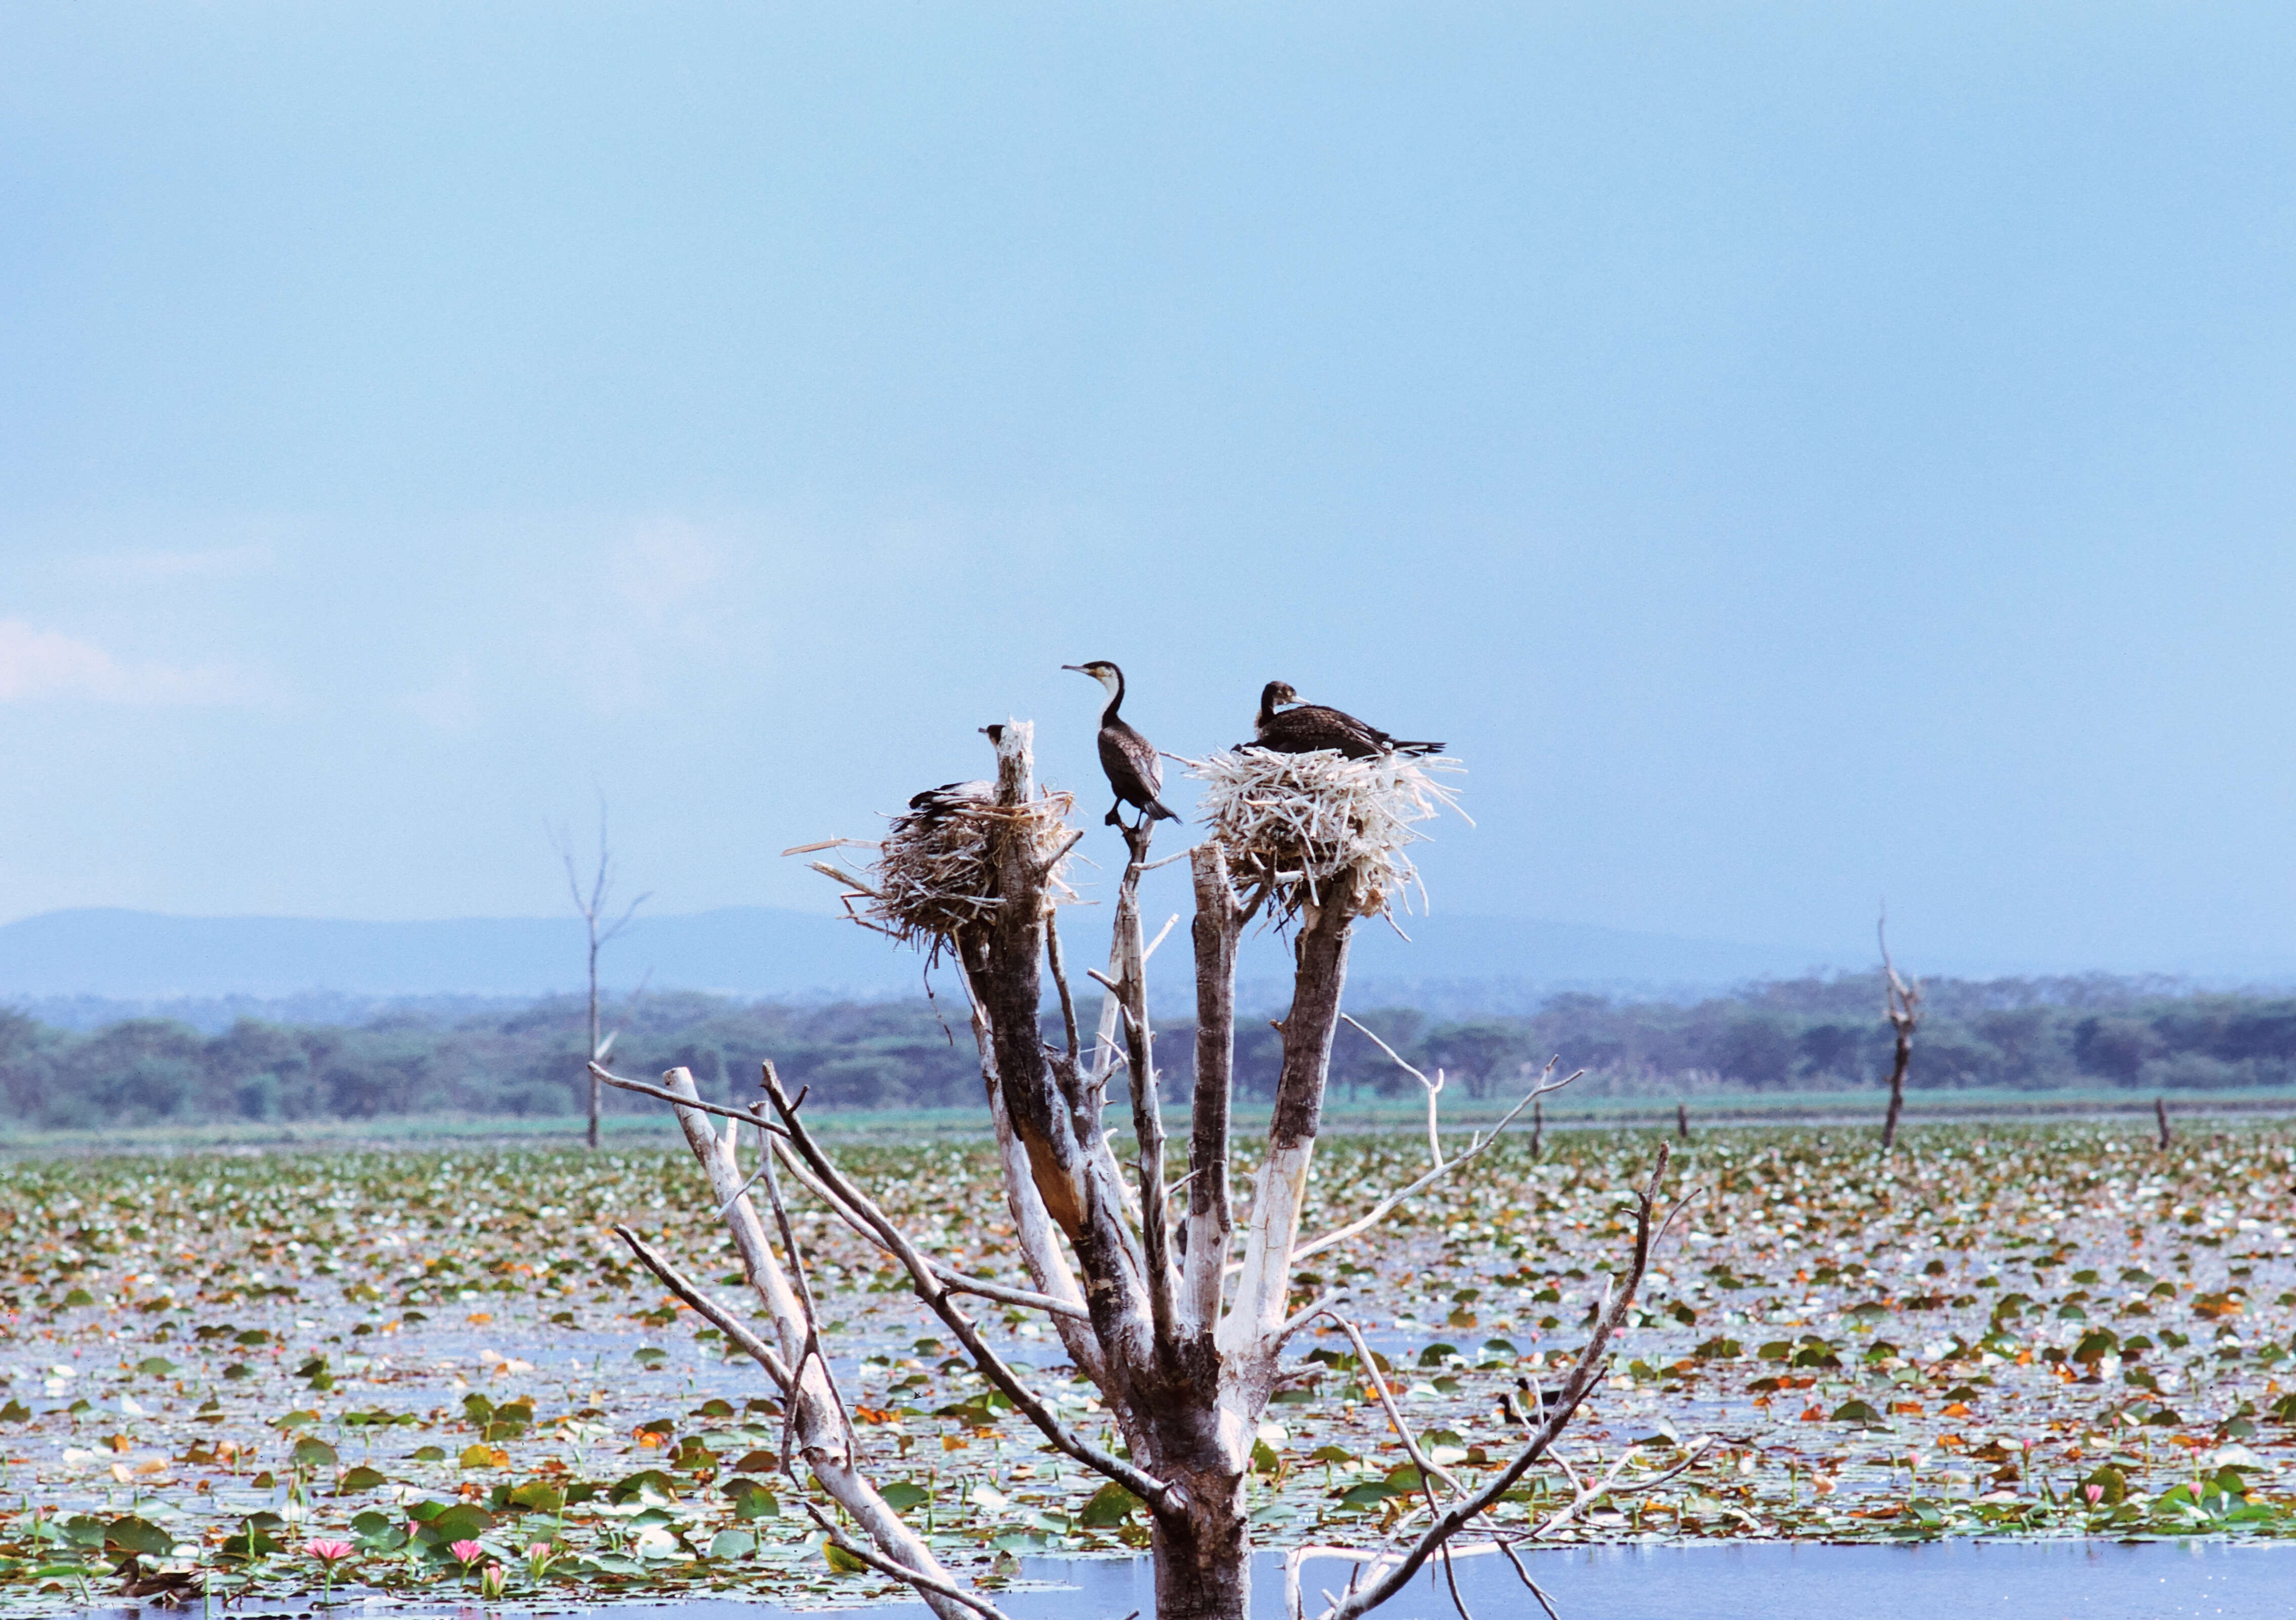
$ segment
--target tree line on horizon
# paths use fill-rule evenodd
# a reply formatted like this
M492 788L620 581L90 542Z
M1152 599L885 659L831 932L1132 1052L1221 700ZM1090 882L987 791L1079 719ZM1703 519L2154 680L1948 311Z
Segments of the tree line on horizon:
M81 1034L0 1010L0 1116L10 1130L85 1129L105 1125L379 1118L419 1115L571 1117L583 1112L585 999L564 996L514 1010L460 1016L400 1010L354 1026L271 1024L249 1017L212 1036L168 1018L132 1017ZM1589 1071L1580 1094L1669 1098L1743 1091L1860 1089L1886 1083L1892 1044L1876 974L1761 983L1689 1005L1560 994L1534 1015L1456 1019L1393 1007L1358 1015L1407 1061L1479 1099L1515 1095L1551 1054ZM2159 980L2097 978L1931 982L1912 1069L1913 1091L1978 1088L2215 1090L2296 1084L2296 996L2185 991ZM711 1099L748 1098L763 1057L821 1106L849 1109L973 1107L981 1104L980 1065L962 1011L922 1001L802 1006L667 991L643 998L621 1022L613 1066L639 1075L685 1065ZM1348 1101L1418 1093L1417 1084L1359 1032L1342 1027L1333 1057L1331 1095ZM1275 1031L1256 1019L1238 1029L1235 1071L1241 1097L1272 1097L1281 1050ZM1159 1024L1155 1050L1169 1098L1184 1101L1191 1090L1192 1030L1184 1020Z

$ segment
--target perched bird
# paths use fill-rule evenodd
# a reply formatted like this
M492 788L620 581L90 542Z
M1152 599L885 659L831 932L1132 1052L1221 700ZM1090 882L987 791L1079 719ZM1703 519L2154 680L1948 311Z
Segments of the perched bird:
M1140 732L1119 717L1125 693L1125 681L1120 669L1112 662L1096 661L1062 668L1084 673L1098 680L1111 695L1103 713L1097 738L1100 759L1117 800L1104 818L1105 825L1121 827L1120 809L1128 803L1142 812L1142 825L1152 819L1178 818L1176 814L1159 802L1162 772L1156 750Z
M1300 703L1296 692L1287 682L1272 681L1264 687L1251 745L1275 752L1300 753L1332 749L1349 758L1365 759L1392 753L1422 756L1439 753L1445 744L1431 742L1400 741L1353 716L1327 706Z

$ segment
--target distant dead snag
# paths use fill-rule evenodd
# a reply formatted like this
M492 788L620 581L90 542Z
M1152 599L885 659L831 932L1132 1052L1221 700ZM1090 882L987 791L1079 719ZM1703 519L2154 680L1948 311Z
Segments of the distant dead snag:
M1921 1017L1922 986L1918 979L1909 984L1896 971L1886 942L1886 915L1876 925L1884 972L1885 1013L1896 1038L1889 1100L1881 1145L1885 1153L1893 1147L1902 1108L1904 1087L1909 1066L1915 1032Z

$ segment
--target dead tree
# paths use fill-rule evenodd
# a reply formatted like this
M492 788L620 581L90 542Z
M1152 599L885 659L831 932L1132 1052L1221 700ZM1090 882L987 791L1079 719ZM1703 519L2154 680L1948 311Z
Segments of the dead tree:
M2155 1111L2158 1136L2158 1150L2165 1152L2171 1147L2172 1138L2168 1112L2164 1096L2156 1096Z
M1876 925L1884 972L1885 1015L1894 1032L1895 1050L1882 1146L1885 1152L1892 1149L1902 1107L1904 1089L1913 1048L1913 1038L1920 1018L1921 986L1918 979L1909 985L1896 971L1886 942L1886 919Z
M1243 752L1195 762L1207 787L1209 835L1187 852L1194 896L1195 1073L1184 1177L1171 1179L1148 1003L1138 884L1149 863L1150 828L1126 829L1127 852L1097 1030L1084 1040L1054 917L1065 859L1080 835L1066 823L1072 802L1034 783L1031 725L989 728L997 754L996 783L940 793L895 822L866 877L824 859L857 920L950 955L966 988L1010 1212L1032 1287L1021 1289L968 1276L921 1249L828 1152L768 1062L762 1101L748 1110L703 1102L682 1069L658 1086L597 1073L604 1081L671 1102L773 1325L769 1338L627 1231L640 1261L761 1364L784 1396L791 1478L800 1459L856 1531L810 1508L825 1539L880 1572L910 1583L943 1619L996 1608L956 1583L870 1485L821 1344L821 1321L783 1205L784 1175L892 1259L979 1370L1054 1447L1136 1497L1149 1520L1160 1620L1243 1620L1249 1607L1251 1449L1288 1341L1320 1317L1349 1332L1370 1387L1384 1385L1334 1299L1291 1296L1295 1263L1373 1234L1391 1210L1473 1163L1513 1119L1557 1087L1553 1065L1501 1125L1447 1159L1431 1131L1431 1167L1337 1229L1307 1237L1308 1190L1354 923L1382 912L1414 874L1400 850L1447 797L1416 762ZM1669 1215L1658 1210L1663 1148L1648 1187L1639 1190L1635 1240L1562 1387L1529 1414L1522 1446L1488 1484L1470 1493L1429 1465L1429 1526L1406 1546L1353 1553L1358 1577L1328 1604L1327 1620L1352 1620L1392 1595L1538 1466L1598 1380ZM1273 1115L1241 1222L1232 1202L1234 973L1240 933L1258 915L1292 929L1296 971ZM1070 1427L998 1353L967 1308L969 1295L1043 1313L1123 1437L1120 1453ZM1103 1110L1119 1076L1129 1104L1132 1147L1121 1159ZM1057 1043L1039 1032L1046 972L1062 1013ZM736 1149L745 1130L757 1137L757 1166L745 1176ZM1398 1413L1397 1432L1414 1458L1421 1449Z
M562 835L557 840L572 900L586 924L587 980L587 1108L586 1145L594 1150L600 1145L602 1085L597 1071L610 1057L614 1035L602 1035L599 963L602 948L627 928L637 909L650 895L641 894L611 917L614 876L607 834L607 810L602 796L599 807L598 846L594 868L586 887L577 868L570 840Z

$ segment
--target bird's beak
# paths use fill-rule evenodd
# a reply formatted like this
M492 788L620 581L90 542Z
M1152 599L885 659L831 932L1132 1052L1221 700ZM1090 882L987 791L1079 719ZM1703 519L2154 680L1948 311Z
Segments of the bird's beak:
M1084 666L1075 665L1062 665L1062 668L1065 670L1070 670L1079 672L1086 672Z

